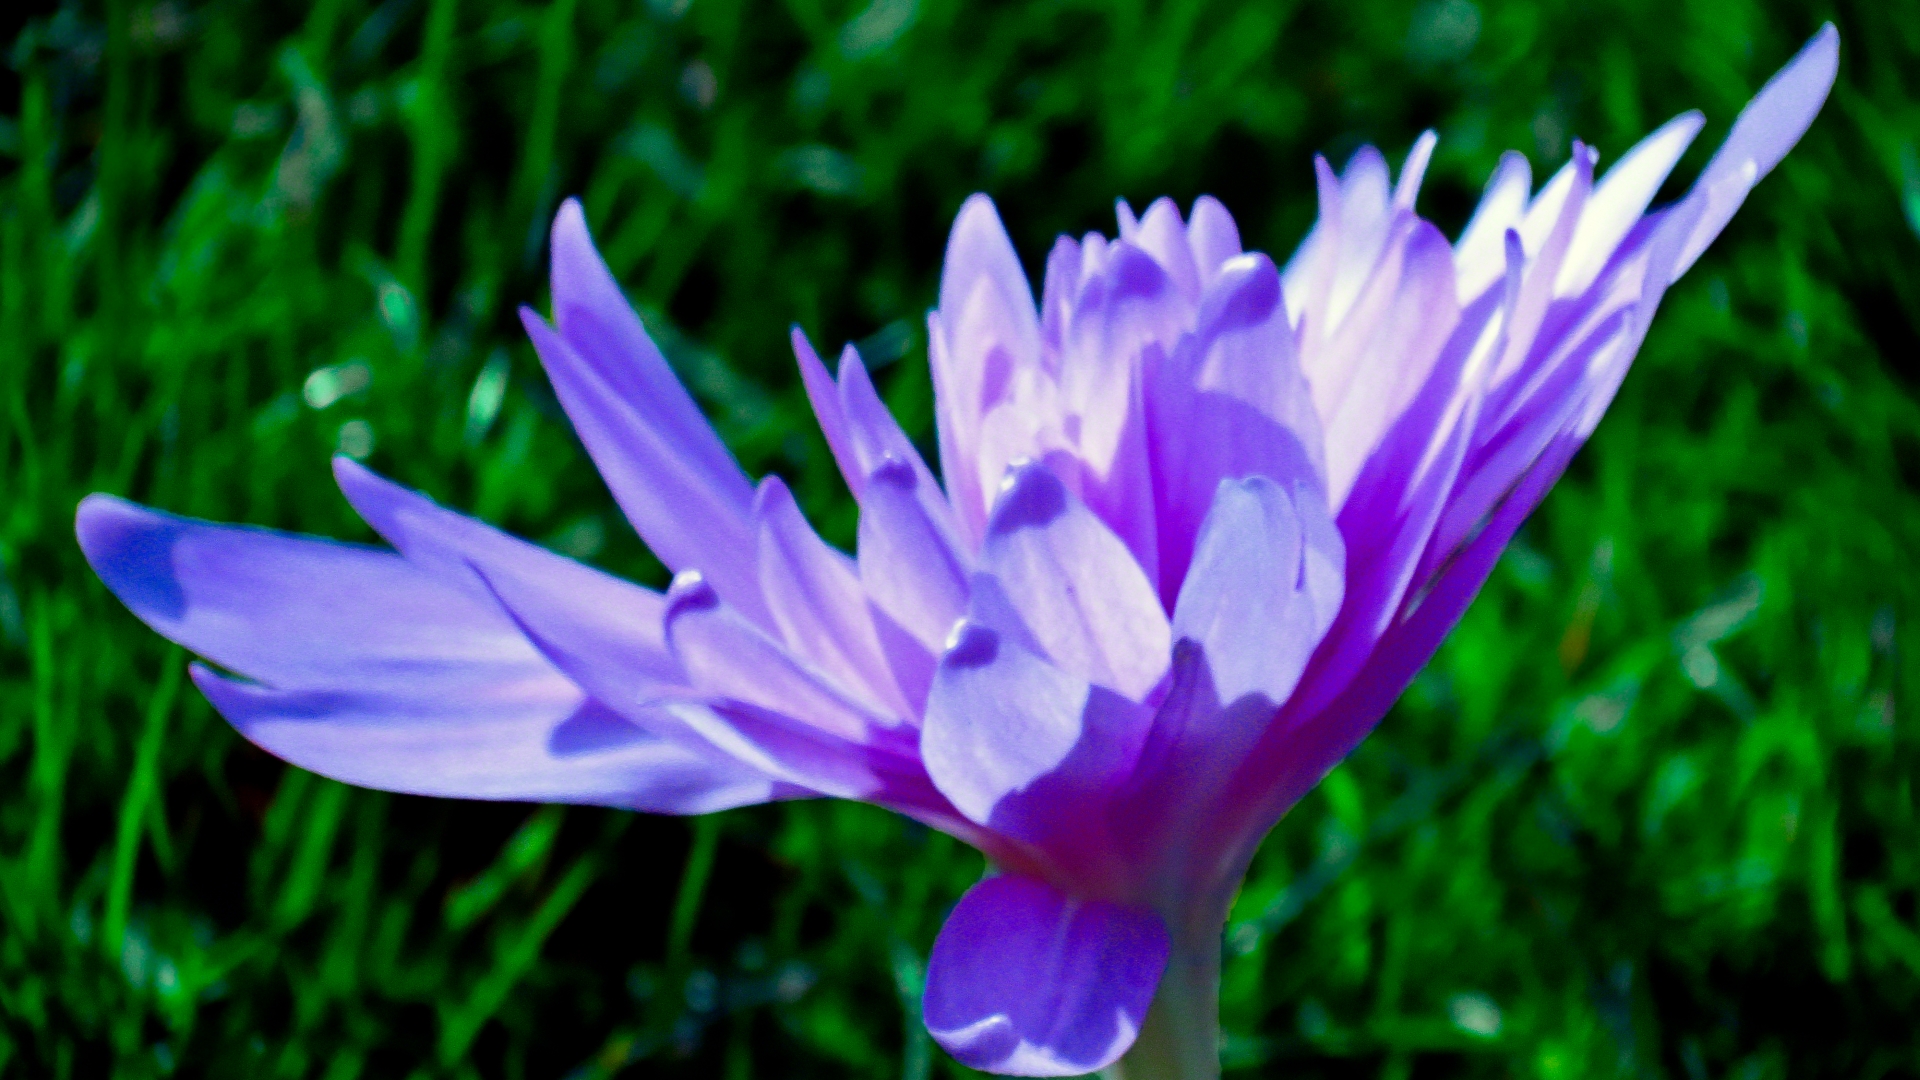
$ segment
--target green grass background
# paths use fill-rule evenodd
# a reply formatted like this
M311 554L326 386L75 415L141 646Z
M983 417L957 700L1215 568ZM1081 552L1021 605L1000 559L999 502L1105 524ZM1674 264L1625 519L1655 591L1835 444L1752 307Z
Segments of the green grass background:
M854 510L809 419L784 340L795 321L826 346L858 340L908 430L930 433L923 326L950 217L968 191L991 191L1031 269L1057 231L1110 227L1112 198L1222 196L1251 245L1285 256L1313 218L1311 158L1375 141L1396 161L1425 126L1442 134L1422 207L1449 231L1461 225L1502 148L1524 149L1544 177L1580 135L1611 159L1672 113L1699 106L1710 124L1667 193L1683 191L1746 98L1828 17L1843 33L1841 82L1811 133L1668 300L1617 404L1438 657L1372 739L1281 824L1260 853L1229 926L1224 1008L1230 1076L1879 1077L1920 1075L1920 823L1916 823L1920 497L1920 4L1913 0L1538 0L1037 1L917 0L318 0L93 0L6 15L0 135L0 1074L9 1077L958 1077L916 1021L924 956L945 910L983 868L967 848L870 807L810 802L684 821L588 809L445 802L356 791L283 766L242 742L181 679L185 657L130 617L87 572L70 534L76 500L106 490L183 513L369 540L328 479L335 449L550 547L656 584L662 572L612 506L513 320L517 303L544 304L544 228L559 198L578 192L613 269L744 465L785 475L831 540L850 542Z

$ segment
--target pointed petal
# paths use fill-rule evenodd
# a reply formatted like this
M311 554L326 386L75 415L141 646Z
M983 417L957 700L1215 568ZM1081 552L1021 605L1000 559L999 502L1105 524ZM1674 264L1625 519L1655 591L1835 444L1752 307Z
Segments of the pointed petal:
M937 653L954 623L965 613L969 560L960 552L950 533L926 512L918 490L921 484L910 464L890 459L870 474L859 521L857 558L862 584L875 606L932 654Z
M1228 703L1248 694L1259 694L1275 705L1286 701L1341 605L1345 582L1345 545L1317 490L1299 482L1286 486L1264 477L1223 481L1199 537L1192 565L1180 593L1173 621L1174 636L1202 646L1221 700Z
M743 474L649 336L592 244L578 199L567 199L557 213L552 230L552 289L555 324L574 354L639 422L656 432L673 456L671 464L692 484L710 492L742 514L752 494Z
M1376 270L1374 279L1356 300L1347 323L1325 341L1318 355L1303 358L1302 367L1314 389L1313 398L1325 427L1326 481L1330 504L1340 507L1366 459L1371 455L1396 416L1421 390L1459 318L1451 249L1436 227L1414 218L1404 238L1392 244Z
M1455 246L1457 297L1462 304L1481 294L1486 288L1501 280L1504 273L1503 235L1522 221L1529 199L1531 179L1530 167L1526 157L1512 150L1502 155L1498 166L1489 180L1478 208Z
M862 493L866 472L860 465L838 387L803 332L796 326L791 331L790 338L808 398L824 437L834 458L856 501Z
M662 625L666 609L663 597L640 588L624 602L607 603L587 591L552 587L548 578L526 572L525 565L497 562L473 567L521 632L546 660L610 709L654 733L678 741L699 752L722 758L726 756L674 711L659 706L662 701L695 696L690 679L677 658L669 652Z
M1396 210L1409 211L1414 209L1417 196L1433 152L1437 144L1437 133L1430 129L1421 134L1409 152L1403 166L1394 191L1393 204Z
M1047 260L1041 300L1041 332L1045 350L1056 355L1061 348L1074 303L1081 286L1083 256L1080 245L1069 236L1063 235L1057 238ZM983 396L994 397L1000 396L991 390Z
M1190 337L1173 356L1150 355L1145 366L1145 393L1154 482L1160 565L1157 586L1164 606L1171 607L1184 579L1198 533L1221 481L1259 475L1285 481L1304 479L1321 485L1319 422L1303 377L1274 339L1289 333L1284 324L1284 306L1274 302L1265 319L1243 328L1224 318L1202 317L1214 334ZM1213 370L1226 390L1204 388L1202 372ZM1209 293L1234 288L1231 274L1224 272ZM1219 312L1239 310L1238 305L1221 303Z
M962 622L935 675L921 737L920 754L934 783L961 813L1001 834L1045 851L1058 871L1079 882L1117 887L1129 878L1106 810L1131 773L1152 720L1152 710L1062 671L986 626Z
M764 478L756 497L762 586L775 624L787 648L823 672L873 710L905 720L914 714L895 684L873 624L872 616L854 563L820 539L803 517L786 485L776 475Z
M1095 900L1076 900L1032 878L1004 875L976 884L953 910L935 942L928 966L923 1019L936 1041L965 1066L997 1073L1027 1076L1070 1076L1097 1071L1114 1062L1131 1046L1145 1018L1169 954L1166 927L1152 911Z
M1394 215L1390 195L1389 170L1383 156L1372 146L1364 146L1354 154L1341 174L1340 240L1331 287L1323 317L1323 329L1330 332L1343 322L1368 280L1388 238Z
M1755 96L1742 111L1725 142L1709 162L1688 198L1701 200L1706 207L1678 259L1673 277L1683 274L1727 224L1753 186L1769 172L1801 138L1821 108L1837 76L1839 41L1837 30L1828 22Z
M1196 199L1193 205L1188 226L1188 238L1203 290L1210 285L1224 263L1242 253L1241 241L1235 222L1224 206L1211 195L1203 195Z
M1009 346L1030 346L1037 353L1038 327L1032 294L1022 267L990 197L977 193L966 200L955 220L947 245L938 307L945 312L959 312L979 279L991 281L1009 302Z
M1197 390L1222 393L1245 402L1283 428L1294 433L1324 483L1324 434L1310 385L1303 370L1292 327L1286 322L1278 272L1263 253L1250 253L1224 264L1201 304L1192 341L1197 367L1192 377ZM1208 487L1200 495L1209 502L1214 492Z
M958 817L932 784L916 756L914 735L880 722L818 672L801 663L732 610L693 572L682 572L670 593L666 623L668 639L693 683L708 699L703 705L670 702L665 706L716 746L766 773L830 796L871 801L943 823Z
M255 528L226 526L156 512L111 496L91 495L80 503L75 530L84 553L106 586L155 631L230 670L284 689L328 689L348 684L374 688L467 684L477 679L547 683L558 677L496 609L425 573L393 552Z
M573 347L571 338L563 338L529 309L522 309L522 321L541 358L554 389L582 441L621 508L649 546L671 569L698 568L712 579L731 601L756 619L765 619L764 605L758 595L754 534L750 517L751 487L730 458L724 471L697 453L687 453L685 432L660 424L657 405L625 396Z
M506 574L550 596L559 596L573 609L621 620L630 629L619 634L624 667L648 682L678 684L682 677L657 628L662 602L659 594L502 532L478 520L440 506L431 499L381 477L346 457L334 458L335 479L356 511L411 562L443 579L460 584L490 605L499 603L495 590L481 571L491 571L496 578Z
M523 686L510 692L478 692L462 695L367 691L347 684L332 690L280 690L225 678L196 663L190 672L199 689L243 735L266 751L308 770L349 784L415 795L491 800L573 802L674 814L701 814L803 794L758 772L651 734L557 678L547 694Z
M799 661L780 644L727 608L694 571L677 575L665 618L666 635L692 686L706 696L721 697L778 712L844 740L857 743L868 742L882 722L823 673Z
M1200 295L1201 275L1176 204L1170 198L1160 197L1150 205L1132 242L1154 257L1189 304L1197 303Z
M1040 325L1029 283L989 197L977 193L964 203L950 234L942 276L939 309L929 328L942 339L930 347L945 476L958 477L973 464L981 416L993 403L984 396L987 387L1005 382L991 373L1038 366L1041 355ZM975 538L984 523L987 508L964 478L953 493L963 535Z
M558 800L693 814L778 797L769 778L672 744L610 713L541 657L494 604L389 552L262 530L216 525L156 513L110 497L90 496L81 506L76 527L82 547L104 581L140 618L165 636L258 683L243 683L195 666L195 683L248 739L300 766L343 781L403 792L468 798Z
M914 492L924 514L949 536L957 536L958 527L952 509L923 459L879 396L857 351L850 345L843 351L839 364L839 387L841 400L856 459L864 477L890 462L903 462L911 468L915 479ZM863 494L867 486L863 479L861 487Z
M1698 112L1682 113L1645 138L1610 168L1587 200L1554 287L1554 296L1569 296L1583 291L1594 281L1632 227L1637 224L1659 188L1705 122Z
M982 553L980 571L995 578L1017 613L1027 639L1036 643L1053 664L1076 676L1142 701L1164 675L1171 645L1167 621L1154 588L1126 545L1042 464L1034 462L1015 468L1001 488Z

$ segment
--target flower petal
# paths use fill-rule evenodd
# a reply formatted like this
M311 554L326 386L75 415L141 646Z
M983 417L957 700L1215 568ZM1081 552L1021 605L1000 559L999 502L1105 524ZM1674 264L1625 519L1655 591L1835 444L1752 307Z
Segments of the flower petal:
M855 696L872 702L871 708L894 717L911 718L917 714L896 685L875 629L872 615L854 563L820 539L804 517L785 484L776 475L764 478L756 495L755 512L759 525L759 550L762 585L774 623L787 648L821 670Z
M703 696L722 697L780 713L851 743L870 743L885 722L825 675L800 661L777 642L730 610L693 570L676 577L664 619L668 640L693 685Z
M1142 701L1164 675L1171 645L1168 624L1153 586L1127 546L1041 463L1030 462L1013 470L1002 485L983 547L979 569L997 580L1022 625L1022 636L1036 644L1054 665L1076 676Z
M80 544L95 572L132 611L156 631L230 670L284 689L330 689L348 684L371 688L467 684L475 678L540 683L559 678L498 611L454 586L434 579L393 552L250 527L224 526L153 511L111 496L93 495L82 501L75 524Z
M1174 285L1190 305L1198 302L1201 288L1201 274L1190 245L1186 227L1173 200L1164 196L1151 203L1134 233L1123 238L1150 254L1171 279Z
M82 502L76 526L81 546L103 581L155 630L215 662L265 685L244 684L196 666L194 681L247 738L298 765L347 782L404 792L469 798L561 800L693 814L780 796L768 777L675 745L611 713L543 659L495 604L390 552L258 529L214 525L152 511L97 494Z
M593 245L579 201L569 197L558 211L551 232L551 286L555 324L574 354L639 422L650 428L673 453L671 464L692 484L742 513L750 496L746 478L649 336Z
M1340 608L1345 586L1345 545L1317 489L1297 481L1285 486L1263 476L1241 480L1223 480L1200 535L1193 560L1175 608L1173 634L1202 646L1221 700L1227 703L1257 693L1276 705L1288 700L1310 657Z
M933 785L915 754L915 733L881 722L821 675L802 664L731 609L693 572L683 572L670 590L666 629L675 653L706 700L701 703L670 703L664 706L716 746L764 772L829 796L865 800L892 807L943 829L966 824Z
M1524 215L1530 197L1531 171L1526 157L1513 150L1503 154L1484 191L1481 201L1455 247L1457 298L1463 305L1503 278L1506 267L1503 250L1503 237L1508 230L1516 227Z
M196 663L191 677L219 712L255 745L300 767L346 783L415 795L492 800L574 802L672 814L699 814L807 794L761 773L649 733L556 677L546 694L522 687L503 694L478 685L468 694L363 691L350 685L330 690L281 690L227 679Z
M943 473L956 485L952 495L963 536L977 542L988 509L965 472L974 460L978 429L983 412L995 403L984 396L987 389L1005 382L996 372L1038 366L1041 354L1040 326L1031 287L989 197L976 193L963 204L950 234L942 274L938 310L929 321L930 351L940 429Z
M862 584L877 608L923 646L929 655L937 653L954 623L965 613L969 561L941 523L926 512L917 472L908 464L892 458L875 469L869 477L858 527L858 563Z
M508 574L524 588L536 588L549 597L560 595L573 610L593 613L596 619L612 620L620 629L606 628L619 643L622 666L649 683L677 685L683 678L658 629L663 600L658 594L505 533L475 519L440 506L430 498L397 485L343 456L334 458L335 479L355 510L409 561L446 580L460 583L489 604L499 603L495 585L487 580L488 572L496 581Z
M1131 1046L1145 1018L1169 955L1168 935L1160 918L1149 910L1100 901L1074 899L1035 879L1004 874L978 883L959 901L938 936L929 960L922 1015L934 1039L964 1065L991 1072L1027 1076L1071 1076L1097 1071L1114 1062Z
M1451 248L1435 226L1409 216L1385 246L1370 279L1353 300L1345 323L1321 340L1318 350L1302 352L1300 364L1310 384L1325 432L1327 489L1331 506L1342 505L1364 461L1373 452L1393 419L1419 392L1459 318Z
M1223 267L1203 299L1199 328L1170 356L1151 352L1142 365L1158 529L1158 589L1164 605L1170 608L1181 586L1201 523L1210 509L1221 480L1260 475L1287 481L1299 478L1322 484L1320 421L1298 362L1272 262L1257 253L1235 258Z
M1105 812L1109 799L1133 769L1153 715L1149 709L1066 672L984 625L962 622L935 675L920 739L920 754L935 784L962 813L997 832L1043 848L1077 880L1118 882L1126 879L1125 867L1115 862L1116 843Z
M1232 216L1218 200L1208 194L1196 198L1191 211L1187 233L1203 291L1210 285L1224 263L1242 253L1241 239Z
M1679 115L1642 140L1608 170L1587 200L1553 290L1555 296L1569 296L1585 290L1598 276L1630 230L1640 219L1661 185L1704 124L1704 117L1695 110Z
M804 387L818 424L833 456L855 499L861 496L867 470L860 466L838 387L801 329L797 325L790 330L790 340L802 377Z
M1753 186L1776 166L1807 130L1823 104L1837 75L1839 41L1836 29L1828 22L1755 96L1742 111L1725 142L1710 161L1687 198L1704 202L1704 210L1676 261L1673 278L1683 274L1727 224Z
M672 570L699 568L738 606L757 620L765 620L764 604L758 594L754 535L750 508L752 488L730 457L722 468L700 450L678 411L636 394L654 392L658 385L622 386L602 373L617 349L633 346L629 335L602 330L589 309L574 306L574 334L562 336L529 309L521 310L522 322L575 429L621 508L655 554ZM573 345L576 340L592 341L602 355L591 362ZM706 439L714 437L703 419L698 421Z

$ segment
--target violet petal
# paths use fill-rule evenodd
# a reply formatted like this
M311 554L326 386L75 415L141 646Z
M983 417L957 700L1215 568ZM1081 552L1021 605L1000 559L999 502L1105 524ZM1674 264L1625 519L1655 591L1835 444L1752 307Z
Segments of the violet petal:
M1034 879L1004 874L978 883L959 901L938 936L929 959L923 1007L925 1023L937 1042L964 1065L997 1073L1027 1076L1071 1076L1097 1071L1114 1062L1131 1046L1143 1023L1169 954L1168 936L1160 918L1150 911L1097 900L1073 899Z

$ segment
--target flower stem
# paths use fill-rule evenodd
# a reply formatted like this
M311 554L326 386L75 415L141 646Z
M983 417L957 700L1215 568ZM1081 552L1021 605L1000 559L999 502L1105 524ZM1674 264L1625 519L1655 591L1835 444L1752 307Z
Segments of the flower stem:
M1220 1076L1218 1007L1221 956L1219 933L1204 935L1199 943L1177 941L1138 1039L1126 1055L1106 1072L1107 1080L1216 1080Z

